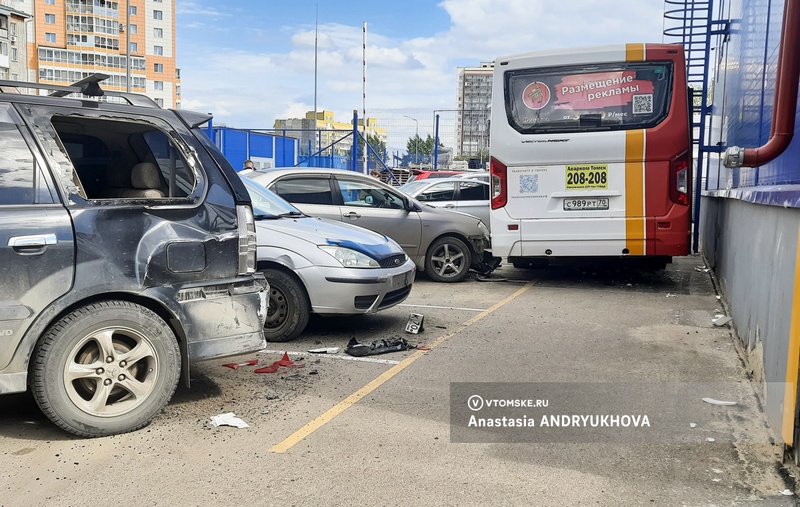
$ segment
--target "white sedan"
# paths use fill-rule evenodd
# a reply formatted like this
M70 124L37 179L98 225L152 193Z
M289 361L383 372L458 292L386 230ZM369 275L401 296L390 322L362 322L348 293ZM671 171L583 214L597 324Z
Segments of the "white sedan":
M398 189L423 203L433 206L469 214L479 218L486 224L490 224L490 203L489 199L490 189L489 183L481 180L462 177L456 177L445 179L428 179L410 182Z

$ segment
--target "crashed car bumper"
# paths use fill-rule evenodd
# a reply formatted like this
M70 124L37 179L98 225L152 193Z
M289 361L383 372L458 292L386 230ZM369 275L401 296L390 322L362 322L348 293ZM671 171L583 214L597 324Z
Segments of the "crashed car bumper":
M394 268L366 269L337 267L311 266L296 271L306 286L313 312L320 314L334 314L347 315L373 313L397 305L406 299L410 293L415 278L416 268L413 262L407 259L402 266Z

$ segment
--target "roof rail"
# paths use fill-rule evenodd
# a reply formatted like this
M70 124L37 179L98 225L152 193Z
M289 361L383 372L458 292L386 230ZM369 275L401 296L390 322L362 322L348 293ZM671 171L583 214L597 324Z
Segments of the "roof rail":
M0 93L19 93L18 90L13 91L6 88L22 88L46 90L52 91L48 96L55 97L64 97L74 93L79 94L83 94L95 97L104 96L120 98L126 101L129 105L153 108L161 108L153 99L145 95L126 92L108 91L100 89L98 83L109 76L102 74L93 74L71 85L58 85L20 81L0 80Z

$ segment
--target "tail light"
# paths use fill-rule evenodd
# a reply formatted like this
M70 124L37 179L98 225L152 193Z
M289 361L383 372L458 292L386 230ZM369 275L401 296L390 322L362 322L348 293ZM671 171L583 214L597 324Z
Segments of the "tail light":
M238 264L239 274L254 273L256 268L256 252L257 248L255 223L252 208L244 205L236 205L239 237L239 260Z
M688 151L673 159L670 163L670 181L669 185L671 202L681 205L688 206L690 202L691 184L691 174L689 153Z
M504 207L507 203L507 166L502 163L493 157L490 159L491 181L491 209L498 209Z

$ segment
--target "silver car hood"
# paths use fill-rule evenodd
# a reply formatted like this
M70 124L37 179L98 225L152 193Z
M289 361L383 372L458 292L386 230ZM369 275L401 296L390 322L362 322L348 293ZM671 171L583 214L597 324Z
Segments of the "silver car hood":
M258 235L258 246L281 246L281 235L287 236L316 245L335 244L353 249L379 259L392 255L404 253L401 247L395 242L387 237L361 227L322 218L302 217L296 218L261 219L256 221L256 226L259 231Z

